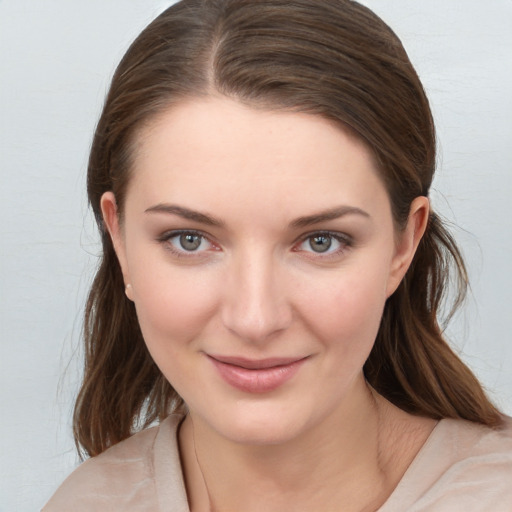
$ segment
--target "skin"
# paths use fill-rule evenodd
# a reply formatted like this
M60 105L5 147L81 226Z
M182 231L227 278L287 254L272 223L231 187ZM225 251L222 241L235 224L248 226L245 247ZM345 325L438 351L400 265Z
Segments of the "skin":
M190 411L180 428L179 441L191 510L314 510L337 510L341 502L345 511L376 510L388 497L434 426L431 420L412 417L388 403L368 386L361 371L374 343L386 299L396 290L412 259L427 222L429 205L425 196L414 199L406 229L396 233L388 196L368 148L357 138L323 118L305 114L256 110L223 97L183 101L162 114L140 132L134 167L120 224L115 198L110 191L102 197L102 210L124 274L128 297L134 301L145 341L156 363L186 403ZM242 391L223 380L210 356L239 356L255 361L279 356L304 360L292 378L269 392ZM184 230L193 245L182 245ZM313 217L336 211L336 218Z

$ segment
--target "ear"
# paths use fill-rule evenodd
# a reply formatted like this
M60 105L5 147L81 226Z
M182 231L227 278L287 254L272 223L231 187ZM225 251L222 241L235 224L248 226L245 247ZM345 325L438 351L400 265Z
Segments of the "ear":
M408 219L405 229L399 233L395 253L392 260L390 274L388 281L387 292L387 297L391 296L398 287L406 273L413 259L420 241L424 234L428 223L430 208L430 204L428 198L423 196L419 196L412 201Z
M131 290L130 279L127 261L125 244L119 218L117 205L114 193L109 191L104 193L101 198L100 203L105 226L108 231L121 268L125 285L125 292L130 300L134 300L131 296Z

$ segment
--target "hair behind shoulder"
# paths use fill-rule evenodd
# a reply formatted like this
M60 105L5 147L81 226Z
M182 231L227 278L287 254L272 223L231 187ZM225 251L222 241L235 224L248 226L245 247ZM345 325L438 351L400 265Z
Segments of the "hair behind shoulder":
M467 273L460 253L453 239L436 214L432 213L426 233L421 242L411 266L396 292L388 299L375 345L364 367L367 379L374 388L389 400L405 411L437 419L446 418L461 418L493 427L502 424L502 416L488 399L475 376L453 351L445 340L438 320L439 312L450 284L457 285L449 318L464 300L467 288Z
M74 429L76 444L91 456L185 405L155 365L146 349L133 304L125 297L123 278L101 216L100 201L103 192L114 191L121 217L139 130L172 104L185 98L221 94L255 107L305 112L326 117L357 134L372 150L390 197L397 230L405 224L413 198L428 194L435 169L435 131L427 97L399 39L386 24L368 9L351 0L257 0L182 0L168 9L147 27L133 43L116 70L93 141L88 168L88 195L102 236L103 254L86 306L84 330L85 348L85 375L75 406ZM376 343L364 369L367 379L378 392L406 411L435 418L463 418L491 426L499 424L502 418L485 395L477 379L448 346L438 322L439 309L453 270L460 280L456 303L463 298L467 278L462 256L438 217L432 212L427 230L412 264L398 290L388 299Z

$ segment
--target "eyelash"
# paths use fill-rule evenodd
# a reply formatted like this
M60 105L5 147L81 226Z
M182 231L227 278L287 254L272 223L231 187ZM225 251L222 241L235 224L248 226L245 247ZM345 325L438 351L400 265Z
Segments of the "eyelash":
M303 251L309 255L308 258L325 261L331 259L338 258L354 245L351 237L345 234L339 232L325 231L316 231L307 234L301 237L298 243L294 245L294 251L297 252L301 251L298 247L309 241L311 242L314 238L326 237L339 243L340 247L331 252L326 252L330 250L330 246L325 253L313 251L311 247L311 251Z
M292 250L295 252L304 252L313 256L306 256L310 258L325 260L338 257L353 246L353 241L350 236L338 232L326 231L316 231L308 233L295 242ZM177 249L170 241L183 235L189 235L200 238L207 241L216 251L220 250L216 244L212 242L206 234L200 231L194 230L175 230L164 233L158 237L157 241L165 245L167 249L175 256L179 258L197 258L204 255L205 250L199 251L188 251L184 249ZM324 236L341 244L339 248L331 252L326 252L331 248L329 247L325 253L320 252L302 250L299 247L308 241Z
M164 233L156 239L157 241L165 245L166 249L170 251L175 256L179 258L188 258L201 257L205 251L188 251L184 249L178 249L171 243L172 239L178 238L183 235L190 235L195 237L199 237L203 240L205 240L214 247L217 247L210 239L207 235L200 231L194 230L175 230Z

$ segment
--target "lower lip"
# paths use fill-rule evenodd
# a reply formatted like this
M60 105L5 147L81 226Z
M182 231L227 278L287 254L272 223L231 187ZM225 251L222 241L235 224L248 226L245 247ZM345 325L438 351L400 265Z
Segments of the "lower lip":
M213 358L209 357L210 360L218 370L222 378L230 385L242 391L250 393L264 393L272 391L278 388L293 377L299 370L305 359L300 359L289 364L261 369L248 369L219 361Z

